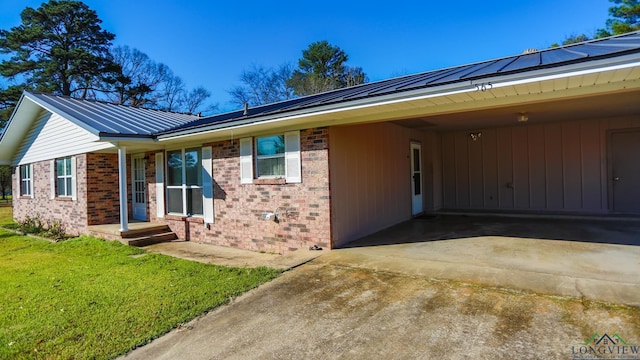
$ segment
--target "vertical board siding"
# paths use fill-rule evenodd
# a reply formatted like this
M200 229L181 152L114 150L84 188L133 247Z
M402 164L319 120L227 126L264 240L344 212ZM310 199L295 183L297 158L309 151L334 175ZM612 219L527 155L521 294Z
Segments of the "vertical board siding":
M529 195L530 195L529 183L530 181L529 166L528 155L529 157L528 132L526 127L513 128L512 134L513 170L513 179L514 207L517 209L527 209L531 207Z
M469 173L468 134L464 133L459 133L455 135L456 183L456 203L459 208L469 208L470 204L470 190Z
M483 181L483 203L486 208L498 208L498 167L497 144L497 134L495 129L489 129L491 130L484 131L482 137L482 157L481 162Z
M546 178L546 203L548 209L559 210L564 208L563 183L562 126L559 124L552 124L544 127L545 145L544 154L547 171L545 172Z
M497 136L496 142L497 152L497 162L496 160L498 179L498 196L499 196L497 209L512 209L514 205L513 176L513 165L512 136L512 132L511 128L501 128L496 130Z
M530 207L534 209L543 209L547 208L546 195L546 177L545 148L545 134L543 126L533 126L529 128L527 141L528 141L529 184Z
M608 211L607 190L607 132L612 129L640 128L640 121L636 118L618 118L515 126L503 128L486 129L443 133L441 137L442 181L442 193L443 209L509 210L558 211L593 213L603 213ZM482 138L474 142L468 133L482 131Z

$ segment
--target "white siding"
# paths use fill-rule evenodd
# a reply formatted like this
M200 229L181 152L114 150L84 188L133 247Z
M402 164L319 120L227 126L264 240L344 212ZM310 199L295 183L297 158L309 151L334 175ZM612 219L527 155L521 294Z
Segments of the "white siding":
M98 136L92 134L60 116L46 111L42 111L28 132L20 147L14 160L17 165L30 163L55 158L96 151L114 147L109 143L98 142Z

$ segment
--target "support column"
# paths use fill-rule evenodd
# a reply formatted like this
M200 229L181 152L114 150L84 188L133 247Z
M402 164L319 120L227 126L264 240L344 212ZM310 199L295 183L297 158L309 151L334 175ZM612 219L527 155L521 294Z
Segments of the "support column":
M120 213L120 231L124 232L128 231L128 223L127 180L126 150L126 147L122 146L118 146L118 158L119 180L119 191Z

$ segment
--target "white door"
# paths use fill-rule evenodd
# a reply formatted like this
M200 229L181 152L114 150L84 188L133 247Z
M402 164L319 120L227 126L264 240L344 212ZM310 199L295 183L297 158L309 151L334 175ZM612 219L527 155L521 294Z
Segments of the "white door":
M145 170L145 159L141 156L132 156L132 202L133 218L137 220L147 221L146 206Z
M423 212L423 201L421 160L421 145L417 143L411 143L411 177L412 209L412 215L417 215Z

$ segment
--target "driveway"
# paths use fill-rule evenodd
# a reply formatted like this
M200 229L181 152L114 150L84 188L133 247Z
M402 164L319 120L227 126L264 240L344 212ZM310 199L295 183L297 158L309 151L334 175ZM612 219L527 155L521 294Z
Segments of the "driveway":
M352 247L326 252L318 258L287 272L277 279L236 299L231 303L187 324L127 355L125 359L298 359L302 358L355 359L513 359L566 359L594 357L588 347L597 348L592 335L616 334L627 343L610 344L612 351L637 351L640 337L640 246L578 241L559 241L511 236L472 234L447 240L394 243L405 234L424 236L425 223L419 226L413 221L354 243ZM638 354L627 353L631 359L640 359Z

